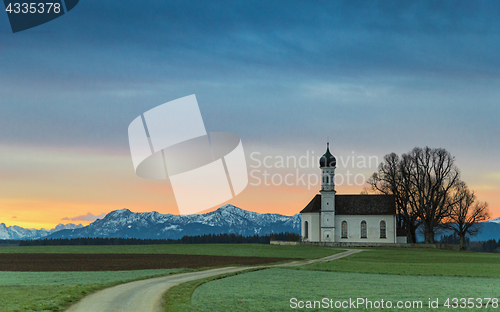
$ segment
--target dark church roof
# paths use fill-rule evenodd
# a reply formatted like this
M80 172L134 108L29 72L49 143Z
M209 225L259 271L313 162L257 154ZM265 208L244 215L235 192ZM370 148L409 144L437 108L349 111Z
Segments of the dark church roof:
M335 215L391 215L396 213L395 199L393 195L335 195ZM321 195L317 194L300 213L319 212L321 211Z

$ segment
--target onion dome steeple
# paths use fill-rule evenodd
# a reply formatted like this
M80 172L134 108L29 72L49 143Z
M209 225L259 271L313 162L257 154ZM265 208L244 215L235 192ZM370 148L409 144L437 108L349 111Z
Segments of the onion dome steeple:
M327 149L325 154L321 157L319 162L320 164L320 168L327 167L336 167L336 158L330 153L329 148L329 141L327 144Z

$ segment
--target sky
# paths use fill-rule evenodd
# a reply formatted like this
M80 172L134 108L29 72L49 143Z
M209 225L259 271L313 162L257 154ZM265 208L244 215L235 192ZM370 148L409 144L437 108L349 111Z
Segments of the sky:
M161 104L192 94L196 95L207 131L233 132L241 137L249 171L249 184L243 192L227 202L250 211L291 215L298 213L319 190L317 158L324 153L327 141L338 160L337 175L345 178L337 183L338 194L359 194L367 185L363 183L377 168L384 155L392 152L402 154L417 146L446 148L455 158L463 179L476 194L479 201L488 201L492 217L500 216L499 116L500 110L500 3L496 1L126 1L82 1L70 12L46 24L13 35L6 14L0 13L0 223L33 228L52 228L59 223L88 223L116 209L127 208L135 212L179 213L169 180L146 180L135 175L129 149L127 128L131 121L144 112ZM306 160L306 167L294 163L301 157ZM290 159L288 165L281 165L280 158Z

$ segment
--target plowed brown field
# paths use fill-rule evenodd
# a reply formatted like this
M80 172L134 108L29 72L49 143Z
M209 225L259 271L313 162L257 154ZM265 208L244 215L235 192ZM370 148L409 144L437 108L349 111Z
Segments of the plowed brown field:
M256 265L288 260L299 260L299 259L255 257L219 256L197 255L161 254L51 254L33 253L11 254L5 253L0 255L0 271L32 271L36 272L59 271L107 271L130 270L155 269L188 268L215 267L233 265Z

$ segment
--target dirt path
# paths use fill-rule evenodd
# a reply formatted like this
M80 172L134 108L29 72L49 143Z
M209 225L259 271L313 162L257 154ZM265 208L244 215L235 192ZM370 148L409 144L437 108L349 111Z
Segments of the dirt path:
M317 262L330 261L342 258L362 251L363 250L354 249L319 259L289 262L284 264L243 267L228 267L196 272L178 274L126 283L99 291L84 298L74 305L68 308L67 312L110 312L114 311L119 312L162 312L161 301L163 294L172 287L186 282L213 276L227 273L231 273L246 270L251 268L286 267L303 265Z

